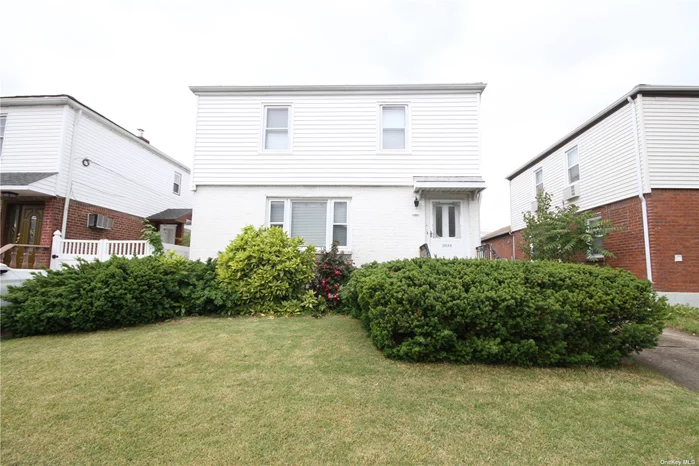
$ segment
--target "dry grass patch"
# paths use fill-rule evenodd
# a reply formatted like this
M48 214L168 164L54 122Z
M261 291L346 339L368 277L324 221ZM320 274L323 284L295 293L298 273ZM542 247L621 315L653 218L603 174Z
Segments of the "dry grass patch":
M193 464L378 464L466 464L488 460L512 463L658 463L663 459L688 459L699 450L699 396L636 366L613 369L533 369L505 367L408 364L388 360L374 349L358 321L338 316L319 319L192 318L165 324L90 334L27 338L2 342L2 463L85 464Z

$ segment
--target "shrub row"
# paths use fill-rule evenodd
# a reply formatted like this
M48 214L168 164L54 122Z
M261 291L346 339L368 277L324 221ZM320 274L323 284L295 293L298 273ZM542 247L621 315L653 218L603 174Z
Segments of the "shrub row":
M369 265L357 270L342 291L344 309L363 322L376 346L391 358L415 361L439 361L497 363L546 366L592 365L613 366L631 352L654 346L663 327L662 320L666 307L664 299L658 299L649 282L637 280L631 273L617 269L551 262L514 262L459 259L412 259Z
M3 299L10 303L2 308L2 328L16 336L96 330L157 322L179 316L227 313L235 305L236 297L234 293L222 289L215 280L216 261L190 261L175 257L152 256L144 258L122 258L114 257L106 261L83 262L77 267L64 266L61 270L48 270L43 274L38 274L18 287L11 287Z

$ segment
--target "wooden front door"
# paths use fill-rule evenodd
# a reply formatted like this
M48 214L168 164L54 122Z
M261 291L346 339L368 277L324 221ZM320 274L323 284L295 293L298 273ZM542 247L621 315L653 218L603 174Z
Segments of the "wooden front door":
M11 204L8 208L8 213L6 218L5 235L3 239L6 244L10 243L28 245L40 245L43 220L44 206L35 204ZM16 266L19 267L24 261L25 247L16 247ZM36 248L30 249L29 264L30 268L34 268L34 262L36 254ZM12 251L7 251L3 259L3 263L10 264Z

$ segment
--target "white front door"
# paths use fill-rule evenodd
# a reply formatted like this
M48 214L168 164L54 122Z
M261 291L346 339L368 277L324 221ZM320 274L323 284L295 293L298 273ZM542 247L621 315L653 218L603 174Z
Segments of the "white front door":
M177 225L171 224L160 224L160 232L162 240L164 244L175 244L176 235L176 231Z
M430 215L428 215L428 233L430 250L432 257L444 257L448 258L457 257L467 257L466 244L466 232L462 224L462 201L458 200L434 200L430 202Z

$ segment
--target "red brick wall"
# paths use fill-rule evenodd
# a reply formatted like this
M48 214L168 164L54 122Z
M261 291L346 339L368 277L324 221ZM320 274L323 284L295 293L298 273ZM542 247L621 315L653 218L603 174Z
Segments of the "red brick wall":
M660 291L677 292L699 292L699 189L653 189L651 194L647 196L652 266L655 289ZM681 254L683 261L675 262L675 254Z
M140 239L140 232L143 227L142 218L128 214L72 200L69 206L66 232L64 237L68 239L85 239L96 240L100 239L119 240L136 240ZM101 214L113 219L113 225L111 230L91 229L87 227L87 218L89 213L94 213ZM57 228L60 229L60 219ZM63 202L63 198L59 198Z
M512 248L513 237L509 234L505 234L494 238L487 239L482 241L483 244L490 244L493 249L498 255L501 259L505 259L510 260L513 258L513 246Z
M142 227L142 218L73 200L71 200L69 207L69 213L67 221L67 233L64 237L70 239L86 239L135 240L140 239L140 234ZM63 210L65 199L61 197L35 197L24 196L10 199L3 203L2 215L4 224L4 217L7 205L15 203L40 202L44 203L44 216L42 226L40 245L45 246L51 246L54 232L61 229ZM114 219L112 230L99 230L87 228L87 217L88 213L98 213ZM48 248L37 250L37 264L49 266L50 262L50 252Z
M613 225L622 227L622 230L609 234L604 240L604 248L616 255L614 259L606 259L600 263L624 269L630 271L640 279L647 279L646 270L641 201L638 197L634 197L596 208L592 210L600 213L603 219L610 219Z
M683 189L654 189L651 193L646 195L648 214L652 269L655 289L659 291L676 292L699 292L699 190ZM638 197L634 197L592 209L606 219L610 219L614 225L622 227L621 231L615 232L607 236L604 241L604 247L615 254L616 258L603 260L599 264L622 268L630 271L640 279L647 279L646 270L641 201ZM526 254L516 247L516 259L527 260ZM521 230L514 233L516 246L521 242ZM683 258L682 262L674 262L675 254L681 254ZM500 247L489 240L494 247Z
M614 225L623 228L607 236L604 241L604 247L617 256L612 259L603 259L589 264L606 265L622 268L630 271L640 279L646 279L645 260L641 204L640 199L634 197L592 209L591 210L600 214L602 218L611 220ZM516 260L529 260L528 256L518 247L522 242L522 229L514 233L516 249ZM581 257L580 262L587 262L585 258Z

